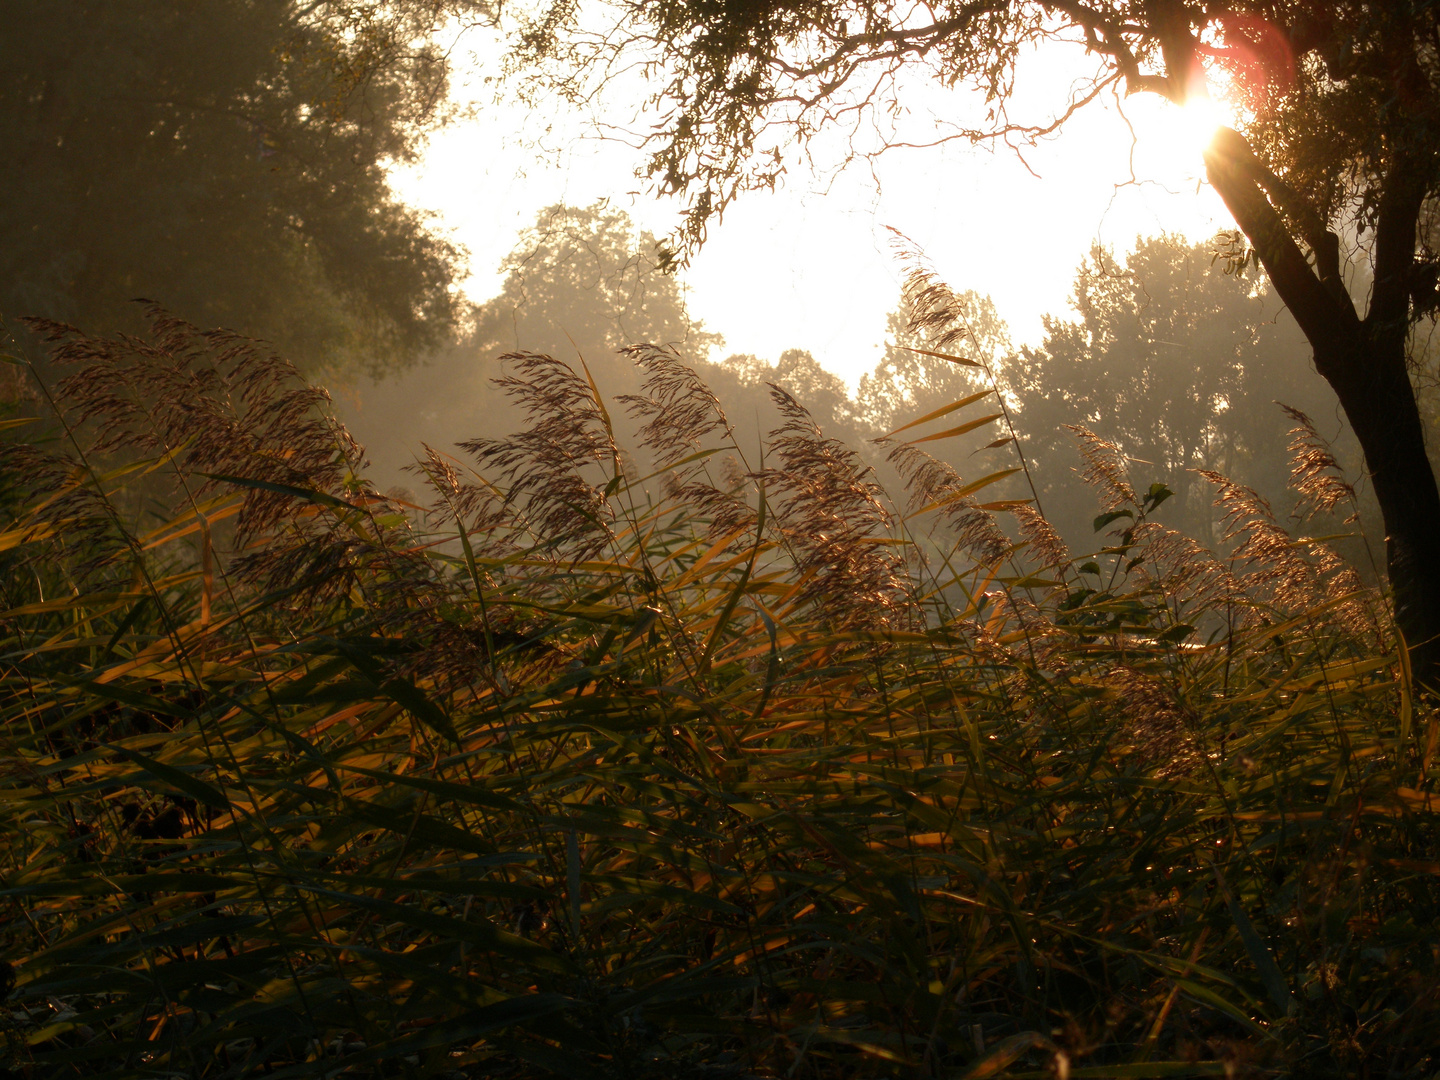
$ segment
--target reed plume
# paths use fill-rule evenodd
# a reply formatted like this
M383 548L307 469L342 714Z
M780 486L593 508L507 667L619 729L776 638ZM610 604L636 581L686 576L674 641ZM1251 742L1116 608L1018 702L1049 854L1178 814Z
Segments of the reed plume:
M230 492L240 499L233 526L233 569L243 577L279 589L299 580L336 582L335 572L354 565L352 540L323 545L313 542L330 530L314 499L345 505L350 496L374 497L355 479L363 464L363 451L327 410L329 393L305 383L293 366L256 341L227 331L203 331L149 304L150 336L94 337L60 323L32 319L29 324L51 347L52 362L64 373L52 390L55 407L72 440L72 450L46 454L15 448L10 453L29 456L35 477L60 495L40 515L70 522L68 532L91 552L92 565L124 562L123 551L135 555L135 545L113 529L119 509L110 502L114 486L98 478L109 462L136 454L151 456L145 483L163 485L195 510Z
M102 456L121 453L168 454L197 485L194 494L201 497L227 483L213 473L340 496L344 482L359 471L364 452L325 409L330 397L324 389L305 384L292 364L267 350L261 343L227 331L203 331L150 304L150 337L91 337L63 324L33 320L31 325L51 345L54 364L70 371L54 388L57 404L74 428L93 427L89 451ZM296 495L253 486L246 489L236 528L241 543L278 527L297 504Z
M641 344L620 351L644 372L643 394L623 395L617 399L626 404L632 416L643 424L638 433L640 444L653 452L657 469L670 469L683 459L700 451L707 436L719 432L729 441L733 441L732 429L717 398L673 348Z
M1316 540L1296 539L1276 522L1269 503L1255 491L1214 472L1201 470L1200 474L1217 488L1217 503L1225 512L1225 540L1235 544L1232 557L1247 567L1242 586L1251 593L1265 596L1283 611L1324 608L1328 610L1338 608L1342 624L1356 633L1374 633L1377 619L1353 569L1329 546Z
M907 512L916 515L931 507L951 532L958 546L978 562L985 564L997 562L1008 554L1011 545L991 513L981 508L973 496L963 494L964 482L952 467L910 443L897 442L888 449L886 460L895 467L908 491ZM889 440L875 440L882 449L889 445Z
M886 446L915 512L931 512L977 555L914 571L870 471L781 390L764 472L723 458L714 477L691 453L736 449L698 381L667 353L637 408L672 476L663 501L637 499L596 390L578 373L541 356L519 363L510 390L534 407L517 442L475 442L481 472L428 447L417 468L423 513L349 475L344 439L265 488L215 480L216 506L261 493L287 500L244 551L292 548L334 584L272 592L260 576L215 591L194 559L187 429L179 418L147 429L120 374L101 366L116 396L95 396L68 455L15 447L29 498L0 536L0 868L16 917L0 922L5 1068L35 1076L547 1077L962 1076L1013 1068L1027 1074L1215 1076L1258 1061L1273 1072L1425 1076L1437 1021L1434 754L1440 717L1396 683L1393 644L1342 630L1355 580L1327 547L1287 538L1252 491L1217 477L1239 575L1135 506L1114 444L1091 443L1102 498L1135 513L1121 537L1054 583L1004 561L1013 548L954 472L912 445ZM122 553L103 582L75 572L87 554L48 512L83 487ZM132 532L118 483L172 465L178 509L143 541ZM1067 554L1036 512L1016 511L1034 559L1065 567ZM253 435L257 419L201 401L286 465L288 437ZM1296 589L1303 565L1315 607L1277 612L1273 588ZM101 464L89 441L102 429L121 439ZM326 424L320 399L291 434ZM213 617L177 626L206 598ZM742 552L709 541L718 523ZM1232 604L1263 617L1227 624Z
M907 606L901 573L902 561L882 547L890 521L871 471L843 442L824 436L805 408L783 388L769 383L771 395L785 423L770 433L770 451L780 464L754 475L777 495L776 515L796 552L802 600L817 603L843 627L882 626L900 616Z
M1085 466L1080 476L1086 483L1100 492L1102 508L1108 513L1126 507L1136 507L1140 504L1130 480L1127 461L1119 445L1098 435L1082 425L1064 425L1077 439Z
M1205 762L1193 733L1199 726L1199 715L1181 700L1176 683L1163 675L1122 665L1114 668L1106 675L1105 682L1113 691L1122 721L1116 733L1116 741L1135 755L1144 771L1163 778L1175 778L1194 774Z
M1062 570L1070 561L1069 549L1059 534L1039 510L1030 503L1020 503L1011 509L1017 520L1021 537L1030 544L1029 551L1038 565Z
M1328 514L1344 502L1355 506L1357 496L1353 485L1348 482L1327 441L1319 433L1310 417L1299 409L1280 403L1280 408L1297 424L1289 433L1288 451L1291 465L1289 486L1301 496L1294 515L1304 522L1319 514ZM1358 509L1346 521L1358 521Z
M1134 528L1133 540L1144 557L1135 572L1151 582L1160 594L1197 611L1219 612L1243 617L1246 602L1244 584L1208 549L1188 535L1154 521L1143 521Z
M905 272L901 301L902 309L907 313L909 329L925 336L936 352L951 352L972 334L964 316L964 306L918 245L897 230L889 228L892 254Z
M590 383L567 364L547 355L522 352L503 355L500 360L512 364L515 372L494 381L521 408L529 426L505 439L481 438L460 443L505 492L506 505L523 516L533 536L545 539L555 552L575 561L591 556L612 540L614 513L604 493L608 482L620 474L619 453L604 406Z

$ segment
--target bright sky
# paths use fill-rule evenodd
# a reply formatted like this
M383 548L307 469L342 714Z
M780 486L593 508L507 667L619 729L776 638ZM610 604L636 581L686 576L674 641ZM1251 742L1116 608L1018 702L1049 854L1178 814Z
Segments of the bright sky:
M891 149L871 168L862 162L834 175L844 149L838 138L816 148L817 171L791 174L782 190L741 197L684 274L692 314L727 340L721 356L746 351L772 361L786 348L803 347L852 385L877 362L884 347L885 315L896 307L901 274L890 253L885 225L896 227L921 246L954 288L990 294L1018 342L1038 342L1044 313L1066 313L1075 268L1096 240L1123 252L1141 235L1176 231L1199 241L1233 225L1217 195L1200 180L1203 121L1151 95L1136 95L1118 108L1112 99L1089 106L1054 139L1025 151L1025 163L1004 146L992 150L955 142L928 149ZM604 197L660 237L672 231L677 208L645 194L633 174L641 155L630 146L596 137L591 117L492 104L484 74L494 70L494 48L466 38L457 52L456 96L477 102L477 117L437 132L419 164L394 175L400 195L430 212L471 254L470 297L483 301L500 290L495 268L540 209L558 202L584 206ZM1065 102L1068 89L1089 63L1079 47L1054 45L1026 60L1011 118L1028 122L1048 120ZM980 107L975 98L919 81L905 95L906 135L919 142ZM620 123L629 116L613 99L597 106L601 120Z

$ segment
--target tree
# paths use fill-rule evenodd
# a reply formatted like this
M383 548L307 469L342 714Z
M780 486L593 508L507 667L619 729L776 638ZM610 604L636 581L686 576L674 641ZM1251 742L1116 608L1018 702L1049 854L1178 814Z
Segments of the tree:
M658 240L646 231L636 232L629 216L600 202L585 208L555 205L540 212L534 225L523 232L500 268L506 274L501 293L480 307L476 316L475 346L482 352L525 350L550 354L568 360L578 354L629 388L634 376L628 363L617 362L616 350L637 343L683 346L691 357L702 360L721 339L688 317L682 285L674 275L662 272L663 255Z
M1294 425L1274 403L1277 399L1319 418L1334 410L1334 397L1306 371L1304 342L1290 318L1276 319L1278 305L1261 280L1238 288L1203 246L1164 236L1141 240L1122 263L1098 245L1077 271L1073 299L1076 318L1046 317L1043 346L1012 353L1002 365L1002 381L1016 401L1016 424L1049 517L1065 532L1088 541L1094 500L1074 486L1075 445L1066 425L1082 425L1115 442L1135 460L1137 479L1164 482L1175 494L1162 515L1169 523L1214 546L1219 541L1212 489L1193 470L1215 470L1254 488L1273 502L1284 497L1288 475L1287 432Z
M853 429L855 419L852 405L844 382L821 366L809 350L793 348L783 351L777 360L772 381L795 397L821 426L836 434Z
M421 440L445 452L462 439L505 436L520 422L491 381L502 373L497 356L514 350L547 353L573 364L582 357L606 397L639 390L635 367L616 350L637 343L677 345L689 359L701 359L720 339L688 316L681 281L659 269L656 238L635 226L624 212L599 204L582 208L557 205L541 211L533 226L522 232L499 268L506 273L500 293L474 310L472 333L425 364L359 394L360 408L347 419L381 464L387 483L401 481L400 468L411 460ZM617 407L613 418L623 426L626 413Z
M794 397L826 435L856 446L873 433L859 424L844 381L820 365L810 350L792 348L784 350L773 365L751 354L733 354L720 363L697 365L698 372L723 406L741 449L759 454L770 433L782 425L784 418L777 410L771 387L777 385Z
M982 368L964 366L929 353L944 352L932 338L911 328L909 313L898 309L887 316L887 344L883 357L872 372L862 376L857 393L857 409L864 421L878 432L885 433L924 414L984 389L989 385ZM1008 329L989 297L969 291L958 295L959 316L967 330L966 352L992 370L1012 349Z
M485 0L219 0L202 4L149 0L117 5L92 0L0 1L6 32L0 76L0 140L9 166L0 200L0 314L45 315L101 331L127 327L140 316L129 301L148 296L192 321L263 335L310 368L359 363L381 368L429 349L447 336L458 310L451 287L459 253L390 195L385 168L414 158L425 128L444 111L448 64L434 33L445 18L484 16Z
M813 132L899 104L894 91L906 71L917 71L985 95L989 119L965 133L976 139L1048 135L1107 89L1155 93L1180 105L1205 93L1209 75L1225 79L1252 117L1237 130L1222 128L1205 155L1208 174L1251 246L1237 255L1257 258L1310 343L1316 367L1335 390L1363 450L1384 522L1396 617L1418 676L1433 684L1440 674L1440 500L1407 367L1406 343L1413 324L1440 309L1436 200L1440 187L1440 9L1426 0L1033 0L942 0L919 8L886 0L817 4L795 0L613 0L605 34L581 33L575 4L558 0L518 38L520 58L556 64L554 85L585 93L586 74L620 70L635 53L650 65L651 105L661 120L648 141L645 171L659 190L686 198L682 246L703 241L706 224L742 190L774 184ZM1096 58L1097 72L1051 117L1030 126L1010 119L1018 59L1030 46L1068 42ZM1350 253L1373 269L1367 304L1350 296L1343 273L1341 234L1355 238Z

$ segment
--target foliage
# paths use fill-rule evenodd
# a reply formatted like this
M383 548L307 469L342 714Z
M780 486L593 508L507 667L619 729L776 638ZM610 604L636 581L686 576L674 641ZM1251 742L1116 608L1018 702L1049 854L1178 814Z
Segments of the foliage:
M732 418L736 417L736 431L743 431L739 444L753 449L763 445L763 429L743 421L753 414L757 424L772 419L771 387L778 386L798 399L826 430L856 437L870 433L857 422L860 418L843 381L823 367L808 349L791 348L783 351L773 365L751 354L736 354L726 358L722 364L701 368L708 384L712 386Z
M1323 4L1307 0L1235 0L1202 6L1172 0L944 3L927 9L922 18L890 0L814 5L793 0L638 3L614 0L609 32L592 33L574 4L543 4L531 18L518 13L513 62L530 74L540 70L544 89L589 94L628 60L647 64L654 73L648 92L659 121L645 142L650 154L646 171L660 190L688 196L685 239L698 244L709 221L743 190L774 185L812 136L833 125L857 129L868 117L882 134L893 126L908 72L972 92L990 106L978 124L956 119L948 137L977 141L1045 138L1110 88L1157 93L1179 103L1204 90L1206 71L1247 109L1246 133L1256 153L1285 176L1292 203L1282 211L1303 216L1302 202L1324 223L1349 213L1374 226L1380 191L1397 155L1413 156L1427 191L1440 179L1423 148L1433 146L1435 11L1422 2ZM1094 75L1071 87L1052 117L1018 118L1011 114L1018 62L1039 45L1080 47L1100 62Z
M639 390L633 365L619 358L616 350L640 342L681 345L701 356L722 340L689 316L683 283L659 268L658 243L623 212L598 203L588 207L553 206L539 212L534 224L521 233L499 269L505 275L501 291L474 311L466 338L430 358L425 364L356 391L358 408L349 409L351 426L361 431L392 483L422 443L449 448L463 438L504 432L519 417L492 382L502 372L496 356L518 349L584 359L595 378L614 392Z
M928 354L938 351L933 343L910 328L908 315L901 309L888 314L885 353L873 371L862 376L857 392L857 409L875 430L889 431L917 415L925 413L983 387L985 380L974 369ZM996 363L1011 351L1007 328L996 312L990 299L969 291L960 298L978 316L967 320L973 336L964 351L982 355L987 363Z
M580 353L606 363L618 350L638 342L686 347L701 358L721 339L690 319L685 307L684 290L675 275L663 272L661 247L654 236L644 231L636 232L628 215L601 202L585 208L555 205L540 212L534 225L524 231L500 268L506 275L501 293L483 305L477 315L476 340L484 350L528 350L560 355Z
M120 7L88 0L4 4L9 49L0 79L0 136L12 164L0 208L0 311L12 317L39 314L92 326L125 329L137 321L128 304L137 295L155 296L192 319L263 334L322 369L358 364L380 369L412 359L443 340L457 314L451 287L460 253L390 194L384 171L390 164L414 159L425 126L443 114L449 66L433 31L448 16L484 17L489 5L471 0L365 0L359 3L227 0L199 5L156 0Z
M1114 445L1092 437L1085 451L1107 515L1103 552L1072 561L1031 517L1024 546L1009 545L977 500L998 477L961 477L897 437L889 450L911 483L909 507L890 503L849 449L822 434L788 394L764 461L747 462L713 396L669 350L637 348L645 393L607 406L582 373L544 355L516 355L504 387L528 417L515 437L474 441L470 466L432 453L416 464L426 509L381 498L356 473L359 451L288 368L247 342L159 317L148 341L93 339L56 327L55 437L6 449L26 499L0 534L5 867L8 1067L35 1075L668 1077L1430 1075L1437 1068L1435 712L1411 694L1381 607L1319 543L1291 539L1244 487L1213 477L1240 551L1225 564L1162 524L1164 489L1139 493ZM627 408L666 477L627 480L611 431ZM945 557L921 558L927 530ZM741 464L715 476L719 451Z
M1283 498L1290 468L1286 450L1288 420L1275 404L1277 400L1326 419L1335 411L1334 396L1308 374L1303 341L1289 319L1279 319L1265 281L1243 282L1221 272L1205 245L1191 245L1171 236L1141 241L1122 263L1098 246L1077 272L1073 300L1075 319L1047 318L1044 345L1013 354L1003 366L1003 379L1016 400L1024 446L1042 483L1046 511L1068 536L1092 513L1067 480L1074 444L1066 425L1083 425L1114 441L1176 494L1167 512L1179 528L1210 546L1218 545L1221 529L1212 511L1210 486L1195 470L1220 471L1275 499Z

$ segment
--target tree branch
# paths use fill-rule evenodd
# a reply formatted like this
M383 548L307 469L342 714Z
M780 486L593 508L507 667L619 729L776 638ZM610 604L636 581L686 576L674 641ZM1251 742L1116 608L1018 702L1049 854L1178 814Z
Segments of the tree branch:
M1172 81L1167 75L1142 73L1136 56L1124 37L1125 27L1119 26L1085 5L1074 0L1052 0L1047 6L1062 13L1085 32L1087 45L1092 50L1112 57L1118 70L1125 80L1128 93L1153 92L1169 100L1179 103L1183 101L1183 90L1178 97Z
M838 66L845 65L853 69L856 63L850 57L868 52L866 60L903 57L907 53L914 52L922 56L951 37L964 32L981 16L1004 8L1004 3L997 0L985 0L968 5L959 15L923 27L899 28L841 35L830 53L802 67L791 66L778 56L767 56L766 60L795 78L819 78Z
M1225 151L1234 166L1262 189L1274 205L1297 229L1314 256L1316 271L1320 280L1337 300L1350 303L1340 271L1340 238L1328 229L1323 219L1304 197L1270 169L1256 156L1246 140L1226 128L1227 147Z
M1231 128L1221 128L1205 155L1208 177L1249 239L1280 296L1315 349L1316 366L1327 379L1345 378L1349 373L1337 371L1333 357L1338 350L1330 347L1352 343L1361 323L1347 297L1342 304L1311 267L1278 210L1270 203L1255 171L1256 158L1245 140Z

